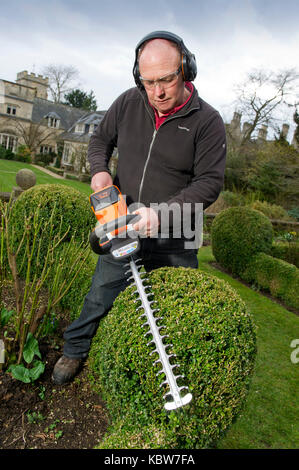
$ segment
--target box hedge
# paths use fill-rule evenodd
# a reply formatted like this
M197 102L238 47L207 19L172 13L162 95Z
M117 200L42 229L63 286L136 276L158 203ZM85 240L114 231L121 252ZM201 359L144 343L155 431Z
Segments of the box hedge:
M118 296L109 314L101 322L92 343L88 364L90 381L106 402L112 419L112 424L99 448L203 448L212 445L229 427L240 411L245 399L253 367L256 350L255 329L244 303L232 288L223 281L190 268L166 268L154 270L149 275L149 281L160 312L156 314L164 318L157 323L167 328L161 330L161 334L167 333L172 346L167 352L177 354L176 362L180 364L179 373L185 375L185 379L178 385L187 384L194 397L188 406L166 413L163 396L168 389L159 387L163 380L163 374L157 376L160 366L152 364L156 357L150 356L151 346L147 345L149 338L143 335L148 331L141 326L144 321L136 310L134 287L130 286Z
M259 287L268 291L274 296L284 301L288 305L297 309L299 309L299 269L295 266L280 259L275 258L264 253L259 253L252 257L248 264L246 269L242 274L242 278L247 281L253 283Z
M46 253L49 246L53 241L55 236L61 236L69 231L62 241L69 242L74 235L76 242L88 241L89 234L95 223L95 219L90 207L89 201L87 196L72 188L57 184L45 184L32 187L23 193L17 198L12 207L10 219L10 230L14 230L14 243L16 247L22 238L26 217L30 217L36 216L36 223L39 225L38 234L42 232L45 224L50 218L54 210L53 220L51 223L51 234L47 240L44 238L39 259L42 260ZM33 236L33 224L31 218L30 222L30 230L31 244ZM25 253L26 243L24 243L20 254L21 259ZM36 264L33 274L39 269Z
M218 262L233 273L239 275L243 272L252 256L259 252L270 253L273 237L273 230L272 225L268 218L259 211L245 207L232 207L223 211L214 218L211 229L211 237L213 254Z
M84 299L90 288L98 257L88 246L87 250L78 246L75 243L70 246L65 246L68 244L62 244L61 248L58 250L56 256L57 260L67 253L69 264L63 265L63 269L60 269L60 274L61 280L69 280L70 275L68 267L72 265L77 260L78 264L86 257L85 261L71 285L69 289L59 302L59 306L65 311L69 312L71 321L75 320L80 314ZM52 271L47 281L48 290L51 291L52 277Z
M289 263L295 265L298 269L299 267L299 243L297 242L284 242L281 241L277 242L273 242L273 244L271 248L271 254L273 257L281 259Z

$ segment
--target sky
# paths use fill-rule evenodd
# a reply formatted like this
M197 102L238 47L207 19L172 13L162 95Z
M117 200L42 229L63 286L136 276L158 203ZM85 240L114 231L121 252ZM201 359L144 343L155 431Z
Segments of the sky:
M135 85L132 74L135 46L149 32L159 30L171 31L182 37L187 48L196 55L198 73L194 83L201 97L219 110L226 123L232 118L235 96L234 85L243 81L247 73L256 68L265 68L275 72L282 69L299 67L299 0L293 0L141 0L84 0L16 0L12 1L0 0L0 42L1 46L0 79L15 81L17 72L25 70L39 74L47 64L62 64L75 66L79 73L79 81L73 84L89 93L93 89L100 110L106 110L123 91ZM292 113L281 117L292 123Z

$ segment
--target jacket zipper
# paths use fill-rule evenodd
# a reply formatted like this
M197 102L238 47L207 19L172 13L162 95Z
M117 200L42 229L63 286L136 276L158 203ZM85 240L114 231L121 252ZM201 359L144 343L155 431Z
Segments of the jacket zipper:
M152 148L157 132L157 130L155 129L153 134L149 149L148 155L144 166L142 177L139 189L138 202L140 202L141 194L143 187L145 174L146 170L150 157Z
M149 150L146 161L144 167L141 182L139 188L138 202L140 203L142 189L143 189L145 174L150 158L153 145L158 131L165 123L177 118L186 116L192 111L200 109L201 108L197 107L189 110L187 113L180 115L170 117L167 121L164 121L160 126L158 130L154 129L154 131L150 145ZM151 117L155 128L155 123L152 117L151 115ZM146 106L147 111L149 112L147 108Z

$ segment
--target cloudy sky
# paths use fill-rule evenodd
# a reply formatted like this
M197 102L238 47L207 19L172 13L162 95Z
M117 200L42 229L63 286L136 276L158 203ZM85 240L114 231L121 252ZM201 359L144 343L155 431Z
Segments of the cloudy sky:
M24 70L40 73L43 67L51 63L73 65L80 71L80 88L88 92L92 89L96 96L99 109L106 109L121 92L134 85L132 72L135 44L149 32L162 29L174 32L183 38L186 45L197 57L198 73L195 84L201 96L220 111L225 120L229 118L232 109L230 105L234 99L233 85L243 80L245 74L254 68L262 67L276 71L285 68L298 67L299 51L299 0L138 0L16 0L12 1L0 0L0 33L1 55L0 78L15 81L17 72Z

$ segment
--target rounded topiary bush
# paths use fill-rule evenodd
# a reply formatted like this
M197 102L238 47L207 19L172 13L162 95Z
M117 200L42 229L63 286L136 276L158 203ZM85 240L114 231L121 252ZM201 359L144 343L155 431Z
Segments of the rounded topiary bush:
M252 256L261 251L270 255L273 237L273 230L271 222L265 215L258 211L247 207L232 207L223 211L214 218L211 229L211 234L212 250L216 259L223 267L228 269L235 274L241 275Z
M95 223L95 219L90 207L88 197L73 188L58 184L44 184L32 187L20 195L12 205L9 224L10 230L13 234L14 245L17 247L23 236L25 220L28 218L30 245L31 247L33 243L33 232L37 232L36 242L35 247L36 251L40 250L39 255L39 262L42 269L42 261L47 252L49 245L57 243L58 239L64 236L63 241L70 241L73 237L77 242L88 241L88 237L91 230ZM25 239L20 253L20 258L24 255L26 248L26 243L27 239ZM42 235L42 243L38 246L38 241Z
M255 355L255 337L254 326L243 302L233 289L223 281L190 268L174 268L164 267L151 272L148 277L160 311L158 315L164 318L157 323L166 327L160 331L169 335L167 342L173 344L167 352L176 354L180 368L174 372L186 375L178 385L188 385L193 398L189 405L169 413L165 409L163 396L168 388L158 386L164 381L163 374L156 375L160 369L158 364L154 365L156 354L150 355L151 346L146 345L151 338L143 336L148 330L141 326L145 320L139 318L141 311L137 312L134 294L135 287L130 286L118 296L109 314L101 320L97 333L93 340L88 362L90 380L106 402L112 418L112 426L101 443L100 448L201 448L209 446L227 430L243 404L253 367Z

